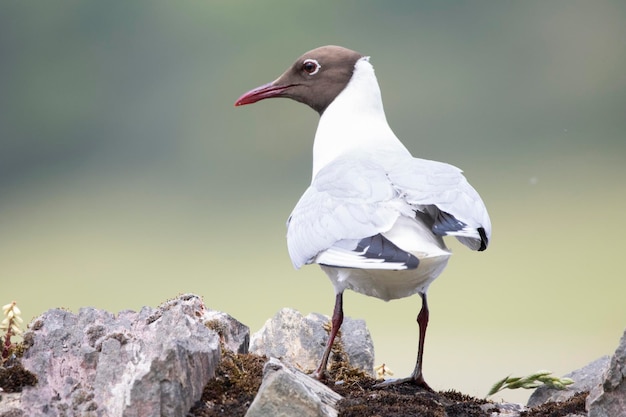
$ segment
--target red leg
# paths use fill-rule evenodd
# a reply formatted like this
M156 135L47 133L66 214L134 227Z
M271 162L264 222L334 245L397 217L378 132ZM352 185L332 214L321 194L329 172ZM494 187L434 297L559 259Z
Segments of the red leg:
M333 343L336 336L343 321L343 292L336 294L336 299L332 318L331 322L332 326L327 345L319 366L313 375L314 378L319 380L323 379L327 366Z
M417 322L419 326L419 331L418 354L415 368L411 376L411 377L416 384L425 388L432 390L425 381L422 372L423 354L425 337L429 319L429 312L426 293L420 293L422 300L422 306L417 318Z
M386 380L373 386L376 388L382 388L407 383L414 384L432 392L433 391L425 381L423 377L422 370L423 355L425 336L429 318L429 311L427 301L426 293L420 293L422 300L422 306L417 318L417 322L419 326L419 331L418 354L415 368L411 376L406 378Z

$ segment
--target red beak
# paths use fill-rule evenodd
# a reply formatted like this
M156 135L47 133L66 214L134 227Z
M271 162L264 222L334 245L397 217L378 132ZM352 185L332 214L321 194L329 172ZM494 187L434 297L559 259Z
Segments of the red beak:
M254 103L264 99L276 97L280 96L282 92L292 86L288 85L275 85L272 83L268 83L251 90L244 94L235 102L234 106L240 106Z

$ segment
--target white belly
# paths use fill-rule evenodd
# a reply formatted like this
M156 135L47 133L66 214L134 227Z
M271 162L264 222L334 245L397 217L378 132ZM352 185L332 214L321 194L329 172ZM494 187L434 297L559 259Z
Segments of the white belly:
M425 293L430 285L444 269L451 254L449 253L421 259L418 268L411 270L375 270L344 268L321 266L332 282L337 292L341 292L347 288L360 293L387 301L410 296L416 293Z

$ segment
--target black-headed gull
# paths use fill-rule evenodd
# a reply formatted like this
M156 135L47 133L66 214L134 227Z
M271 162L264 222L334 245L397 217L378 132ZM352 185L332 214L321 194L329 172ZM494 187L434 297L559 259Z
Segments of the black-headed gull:
M334 339L343 321L343 292L348 289L385 300L401 298L418 293L422 300L422 307L417 317L419 328L418 356L415 368L410 377L400 381L411 381L428 389L422 373L423 348L429 313L426 294L429 286L444 269L451 253L444 243L443 236L454 236L470 249L481 251L487 248L491 233L491 223L483 201L458 168L445 163L414 158L389 127L385 116L379 86L368 56L339 46L324 46L305 53L276 80L245 93L235 102L236 106L254 103L267 98L284 97L306 104L318 112L320 117L313 148L313 171L311 184L300 199L288 220L287 240L290 257L295 268L314 263L318 263L332 281L336 294L331 333L324 354L314 376L323 378Z

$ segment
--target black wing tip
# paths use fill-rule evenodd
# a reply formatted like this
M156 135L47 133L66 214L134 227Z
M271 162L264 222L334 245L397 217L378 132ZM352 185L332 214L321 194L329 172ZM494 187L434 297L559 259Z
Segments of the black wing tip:
M449 234L453 234L467 227L467 224L455 218L452 214L437 209L437 213L434 219L434 222L431 229L434 234L440 236L445 236ZM480 238L480 245L477 250L474 241L477 240L475 237L467 238L472 243L468 243L458 236L456 237L463 242L467 246L474 250L482 251L486 250L489 243L489 239L486 234L484 227L479 227L476 229Z
M485 229L483 227L479 227L477 230L481 238L481 245L478 250L479 251L483 251L487 249L488 243L488 239L486 235Z

